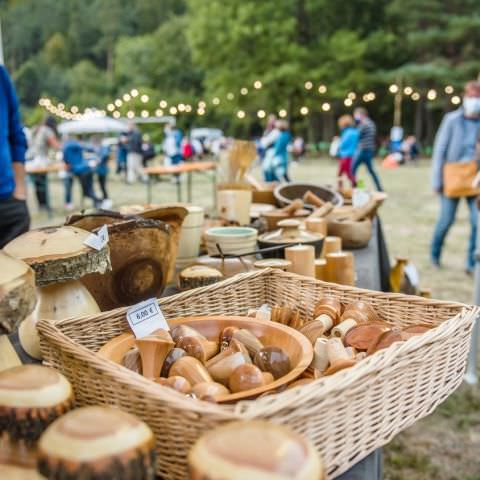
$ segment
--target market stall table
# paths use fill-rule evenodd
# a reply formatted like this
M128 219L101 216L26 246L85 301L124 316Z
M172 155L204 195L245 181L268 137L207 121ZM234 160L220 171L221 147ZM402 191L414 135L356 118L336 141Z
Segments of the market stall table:
M51 214L51 208L49 196L49 187L48 189L49 175L51 173L57 173L65 170L66 166L62 161L55 163L43 166L37 166L27 163L25 168L26 172L35 184L35 176L40 175L46 175L46 180L44 186L44 191L45 195L47 211L50 218Z
M178 165L168 166L155 166L145 168L144 172L148 175L147 190L147 202L152 204L152 184L154 179L158 179L163 176L177 176L183 174L187 174L187 200L190 204L192 201L192 179L193 173L212 171L213 173L211 177L212 179L214 202L215 204L216 198L215 190L216 184L216 164L213 162L193 162L189 163L182 163ZM182 191L180 178L176 178L177 194L177 200L180 202L182 198Z

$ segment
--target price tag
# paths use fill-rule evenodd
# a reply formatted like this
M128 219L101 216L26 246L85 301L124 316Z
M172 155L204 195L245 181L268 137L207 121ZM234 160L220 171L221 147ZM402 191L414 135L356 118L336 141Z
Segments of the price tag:
M108 242L109 238L108 233L108 229L107 225L103 225L99 230L97 234L92 233L85 239L84 244L96 250L100 250L104 248L104 247Z
M139 303L131 307L127 312L127 319L130 326L133 331L136 338L142 338L149 335L156 330L161 329L169 331L169 327L163 314L159 306L156 298L153 298Z

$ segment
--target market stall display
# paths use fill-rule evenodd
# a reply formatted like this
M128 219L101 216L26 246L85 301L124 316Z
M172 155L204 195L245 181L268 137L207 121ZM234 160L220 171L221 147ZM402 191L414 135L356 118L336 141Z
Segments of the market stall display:
M342 329L339 336L326 339L332 345L322 358L323 337L317 339L314 359L319 370L322 359L329 362L324 368L336 369L354 358L355 365L318 378L311 374L282 392L271 393L271 384L267 385L268 394L232 405L192 399L171 388L160 385L98 355L98 351L108 342L125 332L125 309L79 319L64 320L55 324L40 320L39 328L47 361L65 373L72 382L79 404L93 404L98 399L122 407L146 420L159 440L158 474L165 478L185 478L187 474L187 451L203 433L228 420L267 419L290 426L294 431L306 433L322 456L329 476L338 475L387 442L396 434L430 412L461 384L473 323L478 311L476 307L415 297L374 292L322 282L273 269L243 274L219 283L160 300L162 310L168 321L182 315L245 315L248 310L266 304L291 309L288 321L299 326L313 319L315 306L326 297L332 297L343 305L355 304L340 314L340 324L354 319L358 325L378 322L387 324L391 334L382 340L381 348L359 361L368 351L354 351L352 346L345 344L351 329ZM169 370L170 377L191 371L192 364L203 366L198 370L203 376L189 378L196 384L204 383L211 375L197 358L181 355L188 368ZM429 328L405 341L390 341L398 337L398 330L420 326ZM344 443L343 430L362 441ZM377 317L372 317L369 308L357 303L368 303ZM252 342L250 352L261 350ZM276 322L257 320L265 326ZM368 340L368 335L360 333L361 341ZM227 339L234 333L224 332ZM423 362L428 355L432 362ZM97 328L90 328L93 320Z
M39 319L47 319L52 322L65 318L96 313L100 310L95 300L79 279L90 273L97 272L103 275L110 267L109 245L104 245L98 250L89 246L85 243L90 234L87 230L69 226L62 227L47 227L30 231L16 238L3 248L6 253L27 263L35 272L37 302L34 311L19 325L19 336L22 347L32 358L41 359L38 336L36 330L36 325Z

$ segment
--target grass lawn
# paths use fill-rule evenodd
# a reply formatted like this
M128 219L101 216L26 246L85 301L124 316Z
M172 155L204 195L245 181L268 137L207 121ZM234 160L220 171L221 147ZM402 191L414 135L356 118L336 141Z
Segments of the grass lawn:
M429 171L429 162L423 161L418 164L393 170L379 170L384 186L389 196L380 211L391 258L397 255L407 256L418 267L422 286L432 288L434 298L472 303L473 280L464 273L464 268L469 232L466 203L462 204L459 208L457 221L448 236L442 260L444 267L438 271L429 266L429 244L438 210L438 200L430 190ZM436 412L401 434L385 449L385 480L407 479L412 480L480 480L480 388L474 389L464 386L439 407ZM301 164L292 166L291 175L294 180L303 180L316 183L335 183L335 165L330 159L305 159ZM121 181L112 177L109 185L111 198L117 204L146 203L146 189L144 185L127 186ZM50 192L55 211L52 218L32 210L33 226L61 223L66 214L63 210L63 184L52 177ZM194 202L210 208L212 204L211 182L200 175L194 178ZM153 202L158 203L176 200L174 185L166 181L155 185ZM366 172L361 170L359 174L371 184ZM78 199L79 191L76 185L73 195ZM33 205L32 192L28 202Z

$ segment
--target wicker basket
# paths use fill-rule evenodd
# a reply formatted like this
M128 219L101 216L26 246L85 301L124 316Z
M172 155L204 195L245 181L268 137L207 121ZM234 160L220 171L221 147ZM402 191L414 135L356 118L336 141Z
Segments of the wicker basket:
M347 302L362 299L371 302L386 320L400 326L422 323L438 327L424 334L376 353L354 367L306 385L278 394L230 405L218 405L187 398L170 389L164 388L118 365L94 354L104 343L128 329L124 308L88 317L64 320L55 325L45 320L39 323L42 350L47 363L59 369L71 381L79 404L113 404L137 415L149 424L156 434L159 458L158 474L167 479L187 479L187 452L201 434L222 423L230 420L263 418L288 425L314 442L322 456L331 478L339 475L374 450L389 442L396 434L430 413L462 383L470 341L471 330L478 311L476 307L395 294L386 294L326 283L276 270L263 270L258 272L242 274L223 282L159 300L166 318L206 314L245 314L249 308L266 303L296 305L304 316L310 317L314 306L320 295L325 292Z

